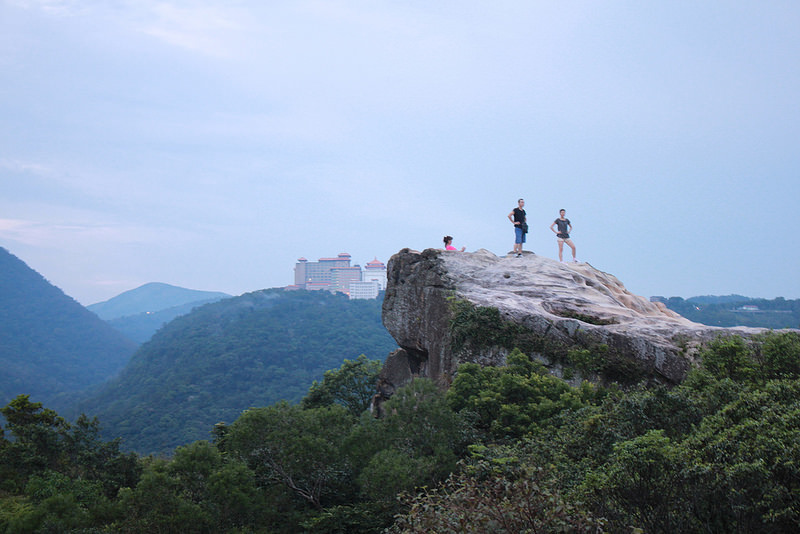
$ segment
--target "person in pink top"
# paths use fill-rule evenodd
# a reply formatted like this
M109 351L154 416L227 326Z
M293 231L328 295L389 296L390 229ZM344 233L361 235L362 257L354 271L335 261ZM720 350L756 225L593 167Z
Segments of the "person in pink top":
M458 249L452 245L453 236L445 236L443 239L445 246L445 250L457 251ZM466 249L463 247L459 250L462 252Z

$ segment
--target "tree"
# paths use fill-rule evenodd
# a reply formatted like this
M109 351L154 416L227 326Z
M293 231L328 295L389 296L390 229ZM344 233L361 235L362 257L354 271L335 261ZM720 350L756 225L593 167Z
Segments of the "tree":
M63 438L64 453L66 462L65 473L74 478L83 478L100 481L106 498L114 499L119 489L125 487L135 487L141 475L142 467L138 456L133 453L121 453L120 448L121 440L118 438L107 442L102 439L100 425L97 418L90 418L82 413L73 425L69 425L68 431Z
M355 422L344 407L337 405L306 409L282 402L268 407L251 409L243 413L229 428L225 439L227 449L236 457L242 459L255 472L257 479L262 485L281 484L317 509L321 509L326 501L336 502L338 496L347 493L346 482L351 475L347 460L341 455L342 444Z
M329 405L335 403L345 406L352 415L357 417L370 407L371 400L375 392L375 388L382 364L377 360L369 360L363 353L355 360L345 359L340 369L326 371L321 382L314 381L307 395L302 402L303 408L310 408Z
M699 521L717 531L764 532L793 532L800 523L800 509L798 505L800 490L800 410L797 400L800 396L800 380L767 382L762 389L743 390L736 399L704 419L696 431L684 441L693 463L686 476L693 486L692 493L697 495L694 510Z
M254 474L245 464L239 461L226 461L221 467L209 476L206 487L207 495L206 505L215 519L216 531L227 532L233 529L256 524L262 515L261 511L265 509L263 494L256 487Z
M72 478L60 473L50 470L31 476L25 488L25 493L29 507L14 515L7 528L7 532L64 532L89 528L112 521L118 516L118 509L104 494L102 485L99 481L85 479L78 477Z
M452 411L447 404L444 393L429 379L417 378L397 391L385 404L385 417L376 421L363 420L360 426L355 428L348 441L352 458L360 468L357 480L363 497L375 501L393 501L398 492L411 491L416 487L433 484L443 480L455 469L457 461L466 453L466 448L476 435L466 418Z
M449 477L445 483L434 489L424 489L415 495L404 494L401 498L408 507L406 512L398 515L395 523L388 532L395 534L421 534L430 532L476 534L490 532L500 534L514 534L522 532L557 532L590 533L602 532L603 521L592 517L589 513L570 503L561 496L551 473L544 469L511 463L507 457L469 462L462 471Z
M125 488L120 493L120 502L124 510L124 517L116 526L118 530L124 533L132 533L147 532L159 534L167 534L175 532L192 533L209 532L212 522L207 512L200 505L180 496L180 481L166 471L166 462L158 461L146 470L135 489Z
M16 496L2 505L11 504L11 510L6 519L0 518L0 531L19 532L55 532L93 528L111 523L119 517L119 509L114 502L121 487L136 485L142 468L137 457L120 453L118 441L104 442L100 439L98 421L82 415L72 426L54 411L43 407L41 403L32 403L27 395L20 395L0 411L6 419L13 441L3 440L0 449L0 478L3 490Z
M768 332L760 339L764 342L760 345L758 355L762 363L762 378L767 379L783 378L792 379L800 378L800 334L793 332Z
M197 503L203 502L207 497L207 487L208 481L212 474L218 470L222 463L222 457L219 451L213 445L206 441L198 441L188 445L177 448L174 456L167 468L167 472L178 480L181 496L192 502Z
M751 350L741 336L734 336L726 338L720 336L709 344L709 348L701 354L703 366L717 378L729 378L736 381L747 380L754 377L756 372Z
M14 439L2 448L2 459L4 486L16 486L17 490L31 474L50 469L58 470L64 448L63 439L69 427L68 423L54 411L43 407L40 402L31 402L28 395L19 395L0 410L0 412L6 420L6 428Z
M583 389L571 388L565 381L547 374L518 349L514 349L507 358L508 364L504 367L483 367L476 364L467 363L460 366L447 396L449 406L455 411L475 414L477 418L477 426L496 439L510 439L519 438L534 429L537 425L544 424L562 410L581 408L594 394L593 388L587 384Z
M688 531L691 524L685 510L690 509L692 494L688 494L681 475L687 463L685 451L671 443L662 430L652 430L641 436L616 444L608 462L587 474L583 487L589 501L594 503L594 512L609 519L612 531L626 531L632 526L643 527L646 532L660 532L667 533Z

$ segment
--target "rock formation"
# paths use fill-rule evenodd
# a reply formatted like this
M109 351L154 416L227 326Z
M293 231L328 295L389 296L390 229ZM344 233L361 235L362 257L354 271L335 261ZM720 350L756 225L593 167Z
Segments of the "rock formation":
M618 279L585 263L563 263L529 253L519 257L499 257L485 250L469 253L430 249L420 252L404 249L391 258L388 265L388 283L383 306L383 323L400 347L388 357L381 376L383 396L388 395L415 376L428 377L443 385L448 385L460 363L475 362L484 365L504 365L506 357L515 346L547 366L553 374L567 378L628 383L641 382L675 384L683 380L702 344L721 334L751 335L762 330L749 328L722 329L694 323L669 310L663 305L629 293Z

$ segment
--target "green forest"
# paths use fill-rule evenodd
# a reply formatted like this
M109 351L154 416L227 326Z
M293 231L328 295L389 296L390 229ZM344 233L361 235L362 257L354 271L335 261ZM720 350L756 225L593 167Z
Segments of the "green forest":
M19 394L29 394L61 408L68 404L58 396L105 382L123 368L138 346L125 337L31 269L17 257L0 246L0 353L0 404L5 404Z
M573 388L515 349L504 368L463 364L447 392L420 378L396 392L384 405L386 416L376 420L367 409L381 363L362 355L324 373L296 405L283 401L249 409L230 423L211 427L211 438L176 448L168 458L122 453L119 442L102 440L97 419L82 416L72 424L26 395L18 396L1 410L7 422L0 443L0 532L19 533L57 532L318 533L720 532L796 532L800 524L800 336L795 332L769 332L750 339L723 336L710 344L684 383L673 388L628 389L584 383Z
M93 414L103 422L103 436L122 437L122 448L145 454L154 453L170 454L177 446L210 437L210 430L218 421L234 421L244 410L254 406L265 406L283 400L294 404L301 400L314 380L320 380L326 370L337 368L346 359L353 359L362 354L381 362L397 345L381 323L381 300L350 300L344 295L326 292L288 291L272 289L249 293L203 306L168 323L135 353L119 376L86 395L66 415L74 419L80 412Z

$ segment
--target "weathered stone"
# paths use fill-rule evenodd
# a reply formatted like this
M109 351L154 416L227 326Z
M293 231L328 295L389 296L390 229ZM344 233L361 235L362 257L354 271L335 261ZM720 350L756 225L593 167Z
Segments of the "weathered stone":
M529 253L519 257L499 257L485 250L469 253L428 249L422 252L403 249L391 258L388 265L388 283L383 306L383 323L402 349L388 357L382 376L384 383L396 388L409 381L411 376L429 377L444 386L449 384L459 364L472 361L484 365L503 365L510 350L517 346L549 367L554 374L561 376L569 365L568 352L583 349L605 360L600 370L588 378L599 380L642 381L675 384L683 380L703 344L721 334L751 335L763 330L748 328L721 329L694 323L667 309L664 305L630 293L618 279L585 263L563 263ZM486 312L486 326L460 330L454 322L466 308Z

